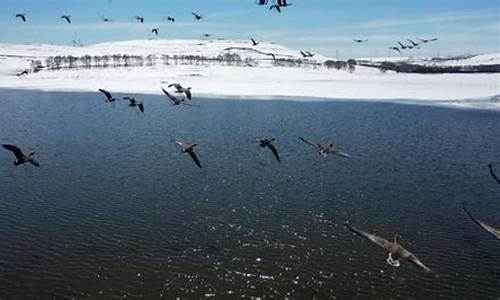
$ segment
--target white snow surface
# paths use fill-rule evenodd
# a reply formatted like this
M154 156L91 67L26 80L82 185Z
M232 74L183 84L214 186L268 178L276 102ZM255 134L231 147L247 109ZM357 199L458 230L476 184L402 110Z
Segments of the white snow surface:
M264 52L271 52L282 58L301 58L300 51L284 47L273 43L264 42L253 48L249 41L237 40L136 40L121 42L104 43L83 47L75 47L52 45L34 45L0 44L0 88L33 89L52 91L96 91L100 87L114 92L158 94L162 94L161 87L174 82L179 82L186 86L192 86L194 97L218 97L260 99L284 99L304 101L322 99L347 99L398 102L406 102L492 109L500 109L500 74L402 74L391 72L382 73L378 69L358 66L353 73L323 67L311 68L273 67L268 56L249 51L235 51L243 57L250 57L259 61L259 66L255 67L208 65L162 65L160 58L156 66L80 69L68 69L53 71L46 70L19 77L15 74L29 68L31 60L38 59L43 61L50 56L62 55L85 56L123 54L144 56L151 55L202 55L208 57L215 57L229 47L248 47ZM495 64L500 62L500 53L470 57L461 61L448 61L439 63L480 64ZM329 58L317 54L311 59L321 63Z

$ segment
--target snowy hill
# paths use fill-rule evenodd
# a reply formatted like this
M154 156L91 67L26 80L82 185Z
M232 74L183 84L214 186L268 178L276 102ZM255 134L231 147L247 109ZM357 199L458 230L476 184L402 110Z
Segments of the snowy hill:
M0 88L22 88L50 90L96 91L99 87L114 91L132 93L161 93L160 87L166 83L180 82L187 86L192 86L195 96L223 96L241 98L295 97L300 100L319 98L326 98L395 101L427 101L457 105L500 108L496 95L500 95L499 74L400 74L392 72L381 72L376 68L357 66L353 72L325 67L324 62L329 59L318 54L311 58L303 58L299 49L292 49L265 41L254 47L249 41L237 40L137 40L121 42L104 43L83 47L76 47L49 45L26 45L0 44ZM498 62L500 53L466 58L458 61L451 60L439 61L419 59L424 64L494 64ZM17 77L22 70L32 69L34 62L44 65L41 71ZM220 60L224 55L237 61L233 63ZM108 68L117 68L113 73ZM136 59L129 63L130 57Z

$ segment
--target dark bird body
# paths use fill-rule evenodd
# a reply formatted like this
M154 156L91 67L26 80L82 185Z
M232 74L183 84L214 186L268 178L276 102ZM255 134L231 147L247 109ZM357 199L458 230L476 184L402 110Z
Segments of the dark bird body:
M355 42L360 43L366 42L369 40L367 39L354 39Z
M174 95L173 95L164 89L162 87L162 90L172 102L172 105L176 106L179 105L185 105L192 106L194 105L185 102L185 98L183 97L177 97Z
M67 15L63 15L62 17L61 15L61 18L66 20L68 24L71 24L71 16Z
M353 158L348 154L343 152L335 148L336 147L332 144L323 144L313 143L301 137L299 137L300 140L313 147L319 150L319 154L325 157L329 155L336 155L341 156L347 158Z
M122 98L129 101L129 106L132 107L136 107L142 112L144 112L144 106L142 102L137 100L133 97L126 97Z
M21 71L21 72L16 74L17 77L18 75L18 77L27 75L30 73L26 70L25 70Z
M307 51L300 51L301 55L305 58L312 58L314 55L314 53Z
M203 17L200 15L196 13L192 12L193 17L197 20L201 20Z
M403 53L401 51L398 47L394 46L393 47L389 47L389 49L399 52L401 54Z
M278 162L280 162L280 158L277 149L274 144L275 139L273 138L267 139L269 138L263 138L265 139L256 140L256 142L258 142L260 147L265 148L269 148L275 157Z
M14 17L19 18L24 22L28 21L27 20L26 14L22 13L19 13Z
M152 34L153 32L157 37L159 33L159 29L158 28L154 28L152 29L151 30Z
M105 22L111 22L114 21L110 18L109 18L102 16L102 20Z
M252 46L256 46L260 43L258 42L253 38L251 38Z
M181 84L177 83L173 83L168 85L169 88L174 87L175 87L177 93L184 93L189 101L192 99L191 88L192 87L184 88Z
M181 149L182 153L188 153L192 159L199 168L202 168L202 166L195 152L194 151L194 147L198 146L196 145L198 144L193 144L185 143L178 141L175 142L183 149Z
M136 16L134 18L137 22L142 23L144 23L144 17Z
M99 89L100 92L104 94L106 98L106 102L114 102L118 100L118 99L112 96L112 94L108 91L103 89Z
M281 10L279 5L275 4L273 6L272 4L269 8L269 10L273 10L273 8L279 13L281 13Z
M375 235L365 232L347 224L346 225L350 230L358 235L367 239L385 249L389 252L389 257L388 255L387 261L389 265L397 267L400 265L398 259L403 258L407 260L413 264L429 272L432 270L422 263L418 258L403 247L399 243L398 239L399 235L396 235L393 241L389 241Z
M167 19L169 22L174 23L175 22L175 18L168 16Z
M412 45L414 47L418 47L420 44L413 41L414 40L408 39L406 40L409 41Z
M30 163L38 167L41 165L35 160L34 155L35 157L35 152L30 152L30 153L26 155L20 148L15 145L7 144L3 144L2 147L14 153L16 160L12 163L16 166L18 166L26 163Z
M267 5L268 4L268 0L259 0L257 3L257 5Z

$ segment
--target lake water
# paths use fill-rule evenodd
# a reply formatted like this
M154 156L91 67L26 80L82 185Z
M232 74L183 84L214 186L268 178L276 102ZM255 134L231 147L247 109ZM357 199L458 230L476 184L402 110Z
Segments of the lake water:
M141 114L124 103L108 104L99 93L66 93L2 90L0 94L0 142L16 144L37 152L41 167L14 167L11 152L0 150L0 298L88 297L93 298L202 298L227 299L259 297L281 299L387 299L391 298L496 299L500 298L500 242L469 220L461 208L461 201L468 201L471 212L479 219L500 225L500 188L489 175L487 163L500 160L500 112L379 103L347 102L309 102L194 99L201 107L171 106L163 96L138 96L145 104L145 113ZM389 239L399 232L402 244L436 272L427 273L403 261L399 269L389 266L383 249L353 234L343 226L345 220L357 227ZM336 157L322 158L310 147L298 140L298 135L319 142L331 142L355 158L351 160ZM204 167L200 169L174 145L174 138L199 144L196 150ZM274 137L283 162L277 163L269 150L259 148L253 140L262 137Z

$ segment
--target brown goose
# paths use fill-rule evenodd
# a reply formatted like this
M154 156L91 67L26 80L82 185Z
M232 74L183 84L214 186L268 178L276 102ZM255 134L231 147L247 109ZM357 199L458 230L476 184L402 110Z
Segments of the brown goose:
M13 163L16 166L18 166L29 162L30 163L37 167L41 166L40 165L34 158L35 152L30 152L30 153L26 155L18 146L9 144L5 144L1 145L6 149L14 153L14 154L16 158Z
M194 151L194 147L198 146L197 145L197 144L184 143L180 141L175 141L182 149L181 148L182 153L188 153L195 163L199 168L202 168L202 166L197 156Z
M493 235L498 239L500 240L500 228L495 228L490 225L486 223L476 219L468 210L466 207L466 203L464 200L462 203L462 207L463 209L471 219L473 222L480 226L485 230Z
M352 158L350 155L335 148L336 147L332 144L323 144L313 143L301 137L299 137L300 140L319 150L319 154L325 157L329 155L336 155L341 156L347 158Z
M144 112L144 107L143 102L137 100L133 97L125 97L122 99L130 101L129 102L129 106L132 107L136 107L142 112Z
M413 264L429 272L432 270L422 263L418 258L403 247L398 243L399 235L396 235L393 241L389 241L375 235L365 232L354 227L346 223L345 225L353 232L367 239L385 249L390 253L387 259L387 263L392 266L396 267L400 267L399 258L404 258Z
M269 138L263 138L265 139L260 139L255 141L258 142L260 147L265 148L265 147L269 148L275 157L278 162L280 162L280 158L277 150L273 142L276 140L273 138L267 139Z

